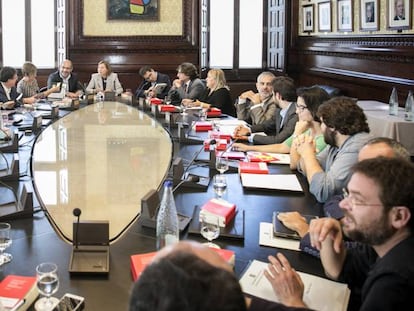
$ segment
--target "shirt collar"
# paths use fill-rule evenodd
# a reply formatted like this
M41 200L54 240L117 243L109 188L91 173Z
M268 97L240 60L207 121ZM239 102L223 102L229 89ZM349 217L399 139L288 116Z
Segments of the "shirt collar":
M287 107L280 110L280 115L283 119L285 117L290 107L293 103L292 101Z

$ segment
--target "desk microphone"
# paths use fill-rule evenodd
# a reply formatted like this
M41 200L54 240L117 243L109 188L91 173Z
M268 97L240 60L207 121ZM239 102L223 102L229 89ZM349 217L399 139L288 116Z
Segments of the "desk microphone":
M78 236L79 226L81 211L82 210L78 208L74 208L76 209L73 209L73 214L76 218L77 216L77 221L75 235L75 247L77 250L78 246Z
M204 149L204 144L195 154L184 171L184 175L186 174L189 169L193 164L196 160L199 155ZM215 145L217 143L216 139L211 139L209 143L210 147L213 145Z

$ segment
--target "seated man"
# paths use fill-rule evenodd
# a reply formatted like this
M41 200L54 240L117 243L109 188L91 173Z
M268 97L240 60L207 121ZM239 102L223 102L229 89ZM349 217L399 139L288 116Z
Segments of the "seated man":
M363 146L358 155L358 161L378 157L380 156L390 158L395 158L407 161L410 161L410 155L407 149L400 143L392 139L384 137L378 137L370 140ZM287 227L297 232L301 236L300 249L305 252L315 256L319 256L319 252L310 245L309 226L304 218L298 212L288 212L284 213L279 213L278 217L283 223ZM342 194L333 197L324 204L324 210L325 216L340 219L343 217L343 211L339 208L339 203L343 198ZM354 245L356 243L349 242L350 246Z
M23 96L23 94L17 92L16 85L17 79L18 79L16 70L12 67L4 66L0 71L0 109L12 109L16 106L20 106L20 103L27 104L33 104L36 100L35 96L23 98L18 103L18 98Z
M414 164L398 159L380 157L359 162L352 169L352 175L347 187L345 198L339 203L344 212L344 218L339 221L332 218L323 218L311 221L310 232L312 246L316 247L320 252L322 265L327 276L332 279L347 283L351 291L351 298L348 310L412 310L412 304L411 297L414 292L414 268L412 261L414 254L413 219L412 215L414 211ZM281 286L291 289L288 295L292 303L298 304L303 303L301 296L301 282L290 270L289 263L270 256L269 259L274 268L270 270L273 275L265 272L266 277L271 281L274 288ZM352 240L362 243L358 248L347 249L344 244L343 233Z
M333 196L341 193L347 182L350 174L349 169L357 160L358 152L361 148L369 139L369 128L366 117L363 111L352 99L345 97L336 97L329 100L320 106L318 110L318 115L321 121L321 129L328 147L317 155L313 139L306 136L299 137L296 143L296 150L300 157L298 165L298 169L306 176L309 183L309 190L319 202L323 203Z
M66 59L61 64L59 70L49 75L47 82L47 88L49 89L55 86L59 83L61 84L61 87L65 89L65 96L72 98L78 98L83 93L82 86L78 80L77 76L73 72L73 65L71 61Z
M296 88L292 79L285 77L276 77L273 81L273 93L274 99L277 103L278 107L275 112L272 118L262 123L251 126L252 127L239 126L235 129L234 136L236 140L247 140L252 143L257 144L273 144L280 143L287 139L294 131L296 123L298 120L295 103L297 97L296 94ZM263 132L268 136L251 134L251 133Z
M157 72L149 66L143 66L139 71L140 76L144 79L137 89L135 95L137 98L142 97L144 98L148 96L151 97L156 97L162 99L164 99L167 95L171 87L171 82L169 76L165 74ZM155 84L165 83L166 87L159 93L155 94L153 90Z
M204 245L194 242L184 241L172 246L163 248L156 256L153 261L142 273L132 289L129 306L129 311L172 310L194 311L199 310L233 311L251 310L302 310L304 309L290 308L280 304L262 300L257 298L244 298L240 285L229 264L223 260L221 256Z
M183 99L198 100L200 99L205 91L206 87L204 83L198 78L198 74L196 66L191 63L186 62L179 65L177 69L177 78L173 82L169 94L172 100L172 104L181 104Z
M237 100L235 106L238 119L243 120L252 125L263 123L263 122L272 118L277 107L272 95L272 85L275 77L273 73L269 72L262 72L257 78L256 88L258 92L256 93L251 90L242 93Z

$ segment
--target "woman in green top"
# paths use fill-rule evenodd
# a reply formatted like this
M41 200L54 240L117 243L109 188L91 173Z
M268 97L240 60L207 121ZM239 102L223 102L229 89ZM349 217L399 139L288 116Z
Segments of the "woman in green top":
M298 157L295 151L295 141L299 135L305 135L314 137L315 147L317 152L321 152L326 146L323 135L321 131L321 124L319 119L316 114L319 106L325 101L329 99L329 95L322 88L315 86L298 89L297 93L296 112L299 119L295 127L294 133L282 143L265 145L249 145L241 143L235 143L234 148L241 151L253 151L277 153L291 153L291 167L295 169Z

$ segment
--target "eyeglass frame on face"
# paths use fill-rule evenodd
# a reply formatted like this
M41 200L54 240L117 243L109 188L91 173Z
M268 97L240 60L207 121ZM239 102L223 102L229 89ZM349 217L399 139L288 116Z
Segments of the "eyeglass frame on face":
M306 109L308 109L308 107L307 106L303 106L299 105L296 103L295 102L295 106L298 110L299 109L300 112L302 112Z
M355 208L355 206L383 206L383 204L377 203L372 203L356 202L355 199L352 194L350 194L347 188L342 188L343 200L350 200L351 206L353 208Z

